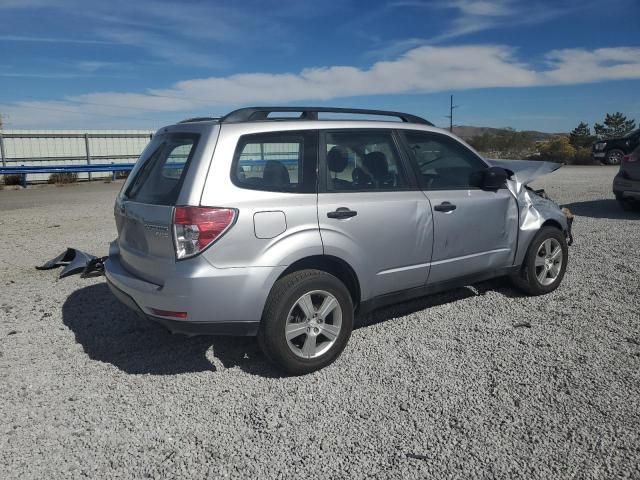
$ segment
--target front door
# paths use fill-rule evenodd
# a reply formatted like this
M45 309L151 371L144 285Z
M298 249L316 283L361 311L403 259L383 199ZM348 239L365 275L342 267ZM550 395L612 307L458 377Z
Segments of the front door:
M331 255L347 261L359 276L362 300L387 293L423 286L428 275L433 239L432 215L428 200L416 184L412 185L405 160L401 158L395 137L391 130L381 129L363 130L331 130L322 133L320 164L321 183L318 198L318 221L325 255Z
M428 283L433 284L511 266L514 260L518 229L518 203L506 187L493 191L482 190L480 186L483 171L488 168L487 164L470 149L455 139L443 134L431 132L407 131L404 135L423 189L430 202L433 213L434 229L433 253Z

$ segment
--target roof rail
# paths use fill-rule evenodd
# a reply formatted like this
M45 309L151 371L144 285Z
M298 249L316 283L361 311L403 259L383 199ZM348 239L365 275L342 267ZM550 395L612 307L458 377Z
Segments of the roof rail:
M399 112L378 110L347 108L319 107L248 107L233 111L226 115L220 118L220 123L229 123L268 120L318 120L318 113L321 112L386 116L399 118L402 122L422 124L432 126L434 125L423 118L410 114ZM296 118L269 118L269 114L279 112L300 112L300 116Z
M183 120L177 123L183 124L181 123L189 123L193 122L210 121L217 120L220 118L218 117L193 117L195 118L191 118Z

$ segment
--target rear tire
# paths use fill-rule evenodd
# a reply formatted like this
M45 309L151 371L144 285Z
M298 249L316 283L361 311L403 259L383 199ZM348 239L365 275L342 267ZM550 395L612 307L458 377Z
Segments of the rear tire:
M630 200L622 198L617 198L617 200L622 210L626 211L630 211L634 210L634 206L631 202Z
M267 300L258 334L258 343L268 359L289 374L298 375L309 373L329 365L339 356L346 346L353 328L354 309L350 293L344 284L334 276L320 270L301 270L285 276L275 283Z
M562 231L554 227L542 227L531 242L521 268L518 273L511 277L514 285L528 295L535 296L552 292L560 285L565 273L568 261L568 248L565 236Z

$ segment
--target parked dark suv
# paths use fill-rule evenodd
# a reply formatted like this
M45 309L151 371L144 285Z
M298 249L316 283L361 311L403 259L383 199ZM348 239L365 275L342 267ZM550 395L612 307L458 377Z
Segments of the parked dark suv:
M620 138L613 138L596 142L592 145L592 155L593 159L609 165L619 165L623 157L631 153L640 143L640 129L637 129Z
M623 157L618 174L614 177L613 184L613 193L623 209L630 210L636 207L640 206L640 144L632 153Z

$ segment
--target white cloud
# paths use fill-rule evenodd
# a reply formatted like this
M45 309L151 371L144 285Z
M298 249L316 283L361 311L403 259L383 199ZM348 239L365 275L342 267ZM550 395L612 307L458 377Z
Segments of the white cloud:
M86 44L114 44L114 42L103 40L75 38L46 37L34 36L12 35L0 35L0 41L13 42L45 43L57 43Z
M306 69L298 73L249 73L180 81L169 88L138 93L101 92L75 96L51 102L19 102L14 104L0 105L0 111L8 115L8 126L42 126L50 122L42 121L44 111L59 124L69 123L81 125L94 124L102 117L115 118L150 118L144 116L161 112L165 121L175 120L178 113L208 110L213 113L222 113L227 107L259 103L285 103L297 101L323 101L353 96L436 92L497 87L524 87L586 83L622 79L640 79L640 47L623 47L592 50L570 49L550 51L546 56L547 64L541 68L535 68L519 60L511 47L491 45L472 45L449 47L426 46L415 48L394 60L375 62L368 70L349 66L332 66Z
M425 1L407 0L391 3L390 7L397 7L424 9L454 10L456 16L443 26L443 31L425 41L425 43L438 43L474 33L500 28L521 26L541 23L570 12L577 8L585 8L591 4L591 0L578 2L571 1L559 2L554 5L541 5L537 2L514 0L449 0Z

